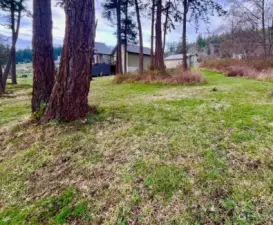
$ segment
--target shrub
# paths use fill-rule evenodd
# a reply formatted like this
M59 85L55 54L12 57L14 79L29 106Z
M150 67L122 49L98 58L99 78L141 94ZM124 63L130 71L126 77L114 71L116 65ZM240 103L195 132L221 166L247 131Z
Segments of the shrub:
M226 76L232 77L237 76L253 78L257 76L258 73L259 72L254 69L249 68L248 66L244 66L234 65L235 66L230 66L226 68L223 72L224 72Z
M273 81L273 69L270 69L263 71L258 74L257 78L258 80L269 81Z
M214 59L212 60L206 60L202 62L201 62L199 66L203 68L212 69L223 72L225 69L231 66L237 65L238 66L244 66L245 64L245 62L241 60L235 59Z
M200 67L218 71L223 73L227 76L233 77L238 76L256 79L267 80L273 80L273 58L269 58L265 60L263 59L246 59L242 60L236 59L222 59L206 60L199 64Z
M265 59L248 60L246 60L247 64L251 67L255 68L256 70L261 71L271 69L273 69L273 57Z
M184 84L194 84L203 83L206 81L205 79L200 73L188 70L189 71L185 71L181 68L178 68L174 69L170 69L163 72L159 71L146 71L141 75L137 73L128 73L124 75L119 75L115 76L113 82L120 84L121 83L135 83L156 84L169 84L173 85Z

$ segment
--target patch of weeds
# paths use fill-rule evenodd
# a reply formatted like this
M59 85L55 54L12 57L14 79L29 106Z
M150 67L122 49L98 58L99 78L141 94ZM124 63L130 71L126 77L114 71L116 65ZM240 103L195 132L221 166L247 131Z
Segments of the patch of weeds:
M113 224L116 225L129 225L129 221L128 223L130 216L131 218L131 209L126 207L127 206L120 206L118 213L117 219L115 223Z
M30 109L29 104L16 104L14 105L10 105L2 107L0 106L0 125L9 123L10 122L17 119L22 116L27 114L30 113Z
M116 221L115 225L128 225L128 224L125 218L121 217L122 218L118 218L117 223Z
M34 118L39 121L43 116L45 111L47 107L47 103L43 102L41 102L40 105L40 107L38 111L33 113Z
M165 104L178 107L196 107L203 104L205 102L204 100L188 99L185 99L181 100L172 100L164 101Z
M14 126L12 126L9 130L9 131L11 134L15 134L16 133L22 129L22 125L18 124Z
M199 184L206 188L207 188L211 191L210 192L215 190L223 185L228 176L227 171L227 163L225 159L221 158L220 153L215 153L217 152L211 149L208 149L203 151L204 158L203 161L203 167L199 174Z
M225 199L227 200L223 200L221 201L221 205L226 211L230 212L234 210L236 206L236 204L234 200L230 199Z
M25 208L21 209L17 206L13 206L5 209L0 213L0 224L35 224L66 224L71 221L79 221L86 222L91 219L90 209L88 207L88 201L79 201L77 198L77 192L74 188L70 188L65 190L58 196L50 197L39 201L30 206L26 206ZM1 223L1 221L5 222L6 223Z
M32 88L32 85L28 84L18 84L14 85L10 84L7 84L7 92L11 91L15 91L28 89Z
M247 132L239 131L241 132L237 132L232 135L232 138L235 143L241 143L245 141L248 141L254 138L254 137L251 133Z
M140 125L135 125L135 126L128 130L128 134L131 135L137 135L139 136L143 134L143 132L148 128L143 124L138 124Z
M73 146L81 140L86 138L86 134L85 134L81 132L76 132L75 134L75 132L69 135L68 133L62 141L61 144L60 148L61 147L71 147Z
M142 159L137 159L132 168L135 175L126 176L127 181L132 181L131 179L134 177L135 182L143 182L151 191L151 195L163 195L164 198L168 200L171 198L176 191L181 190L185 193L191 190L191 185L187 177L185 172L182 168L175 165L151 165L146 162ZM138 192L133 192L134 200ZM137 197L137 201L139 201Z
M132 198L133 204L135 205L139 205L141 201L141 196L140 196L138 191L135 189L133 189Z
M146 174L147 173L149 168L146 162L141 158L137 159L133 166L133 169L136 175L138 176L142 174Z
M176 191L181 190L185 193L189 191L191 188L191 186L186 176L184 171L180 167L173 165L162 165L160 166L156 166L153 170L147 177L145 180L145 184L150 187L153 195L159 195L163 194L163 195L166 199L170 199Z

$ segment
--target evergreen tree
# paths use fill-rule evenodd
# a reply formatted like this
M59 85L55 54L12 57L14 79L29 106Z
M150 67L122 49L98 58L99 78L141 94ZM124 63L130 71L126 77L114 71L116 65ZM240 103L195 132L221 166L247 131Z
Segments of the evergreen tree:
M88 96L91 78L90 75L92 70L91 65L93 51L95 31L95 7L94 0L64 0L63 3L66 16L66 26L64 42L60 65L60 69L56 79L44 117L45 121L52 120L72 121L86 116L90 109L88 102Z
M11 68L12 81L13 85L17 83L16 76L16 44L18 37L20 25L21 17L23 12L27 10L25 4L26 0L3 0L5 1L0 1L0 9L8 13L7 25L10 29L11 30L12 44L11 46L9 59L3 76L4 81L4 85L5 87L7 77L10 70Z
M49 100L54 83L54 78L55 70L54 65L53 50L52 27L52 19L51 4L51 0L34 0L33 3L33 46L33 82L32 105L32 112L37 112L41 110L42 104L47 104Z

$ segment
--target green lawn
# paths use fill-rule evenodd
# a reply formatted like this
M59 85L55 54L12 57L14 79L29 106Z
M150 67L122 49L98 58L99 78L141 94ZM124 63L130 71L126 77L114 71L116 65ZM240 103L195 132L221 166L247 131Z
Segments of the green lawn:
M88 116L86 121L78 121L68 124L53 122L42 125L30 125L25 122L30 115L31 83L30 79L22 79L23 84L9 87L10 94L0 100L0 224L111 224L115 225L136 224L167 224L171 225L212 224L273 224L273 97L268 94L273 88L273 83L256 81L239 78L227 78L220 74L213 72L203 71L209 83L198 86L173 86L130 84L112 84L111 77L94 79L91 84L89 101L98 108L98 114Z

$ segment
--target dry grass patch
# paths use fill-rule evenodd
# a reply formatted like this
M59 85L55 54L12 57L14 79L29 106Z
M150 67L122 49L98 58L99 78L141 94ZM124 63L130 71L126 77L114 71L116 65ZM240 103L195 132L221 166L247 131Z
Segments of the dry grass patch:
M223 59L207 60L203 61L200 65L201 68L205 68L213 70L224 73L226 76L231 77L244 77L252 79L262 80L273 81L273 58L268 59L264 60L258 59L254 60L250 60L228 59Z
M200 73L189 70L184 72L182 68L178 68L176 69L166 70L165 72L155 71L147 71L145 72L141 75L137 73L130 73L123 75L117 75L114 79L113 81L118 84L123 83L134 83L155 84L168 84L172 85L187 84L194 84L205 83L206 81L205 79Z

